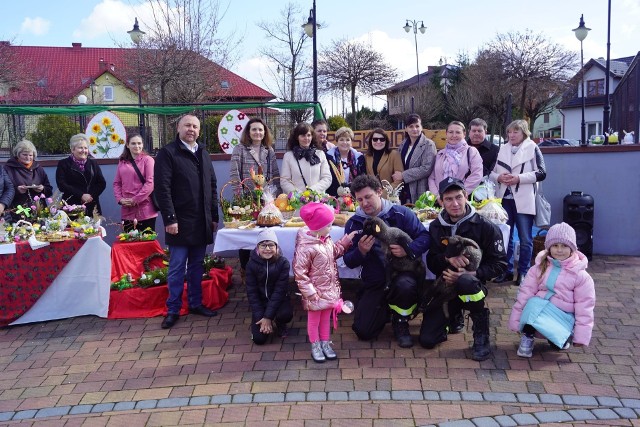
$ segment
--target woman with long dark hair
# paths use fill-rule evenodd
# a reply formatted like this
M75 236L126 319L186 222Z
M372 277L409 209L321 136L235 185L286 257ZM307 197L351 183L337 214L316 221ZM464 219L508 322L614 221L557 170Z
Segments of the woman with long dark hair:
M158 213L150 197L154 189L154 159L143 150L143 139L138 133L128 137L126 144L120 157L113 184L114 195L117 203L121 205L121 215L124 231L128 232L135 228L142 231L148 228L155 230L155 224Z
M380 128L375 128L366 136L367 149L365 156L366 173L379 179L380 181L385 180L391 183L395 189L402 181L393 179L393 173L398 172L403 173L404 168L400 154L397 150L393 150L390 145L390 141L385 131ZM386 190L383 190L383 197L387 198Z
M317 146L312 127L307 123L303 122L298 124L292 131L289 138L287 146L288 150L283 157L282 166L281 177L286 178L281 181L282 190L287 193L295 191L303 191L307 188L320 192L325 192L331 184L332 180L328 162L324 152Z

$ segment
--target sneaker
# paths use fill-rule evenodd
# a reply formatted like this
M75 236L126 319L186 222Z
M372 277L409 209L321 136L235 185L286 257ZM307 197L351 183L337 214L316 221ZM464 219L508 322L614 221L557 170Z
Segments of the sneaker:
M317 363L322 363L326 361L326 358L324 354L323 350L319 341L318 341L311 344L311 353L313 360Z
M337 358L337 354L334 351L331 346L331 342L329 341L321 341L321 348L327 360L333 360Z
M409 348L413 346L413 340L411 336L409 331L408 316L401 316L395 313L392 318L392 327L394 334L399 346L402 348Z
M556 351L565 350L569 349L571 344L570 340L567 340L567 341L562 348L559 347L553 343L549 340L548 341L548 342L551 348Z
M527 358L531 358L532 356L534 345L534 337L530 337L522 333L520 344L517 353L518 356Z

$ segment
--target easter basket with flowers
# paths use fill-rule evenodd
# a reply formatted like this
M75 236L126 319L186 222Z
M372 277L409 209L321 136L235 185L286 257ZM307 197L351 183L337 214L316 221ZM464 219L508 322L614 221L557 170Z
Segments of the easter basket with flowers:
M241 226L249 224L254 218L254 211L257 215L258 204L255 197L255 193L246 186L243 182L236 180L232 180L224 184L220 192L220 203L223 215L223 221L225 228L237 228Z

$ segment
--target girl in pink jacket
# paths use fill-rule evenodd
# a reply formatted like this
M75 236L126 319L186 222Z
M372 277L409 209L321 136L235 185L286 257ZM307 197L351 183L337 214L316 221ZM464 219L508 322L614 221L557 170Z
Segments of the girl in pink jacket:
M325 204L311 202L302 207L300 214L306 226L301 228L297 233L293 265L294 276L298 287L302 295L303 308L308 312L308 321L307 330L311 346L311 352L313 360L318 363L338 358L329 341L331 315L334 310L339 311L341 303L341 291L336 260L349 248L355 231L342 237L338 242L334 243L329 235L334 218L333 209Z
M509 329L522 332L521 341L517 353L521 357L532 357L534 342L534 335L538 334L549 340L553 347L565 349L569 347L571 339L575 346L589 345L594 323L595 289L593 280L586 270L588 263L586 256L577 250L575 230L564 222L550 227L545 240L545 249L536 256L535 264L528 272L519 289L516 302L512 310L509 321Z

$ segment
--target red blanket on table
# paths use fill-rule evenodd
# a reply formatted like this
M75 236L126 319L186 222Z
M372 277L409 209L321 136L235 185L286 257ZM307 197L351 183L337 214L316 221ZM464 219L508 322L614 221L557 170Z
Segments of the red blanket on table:
M168 297L168 289L166 284L145 289L139 288L134 288L121 291L110 291L110 297L108 318L116 319L127 318L144 318L166 315L166 301ZM134 279L139 278L144 271L143 262L151 254L164 252L156 240L146 242L139 242L115 243L112 248L112 281L118 281L123 274L131 273ZM209 278L202 281L203 305L212 309L218 309L224 306L229 298L226 290L231 281L232 271L231 266L224 269L210 269ZM184 287L182 308L180 314L184 315L188 313L186 282ZM149 265L159 267L163 266L161 259L156 259Z

